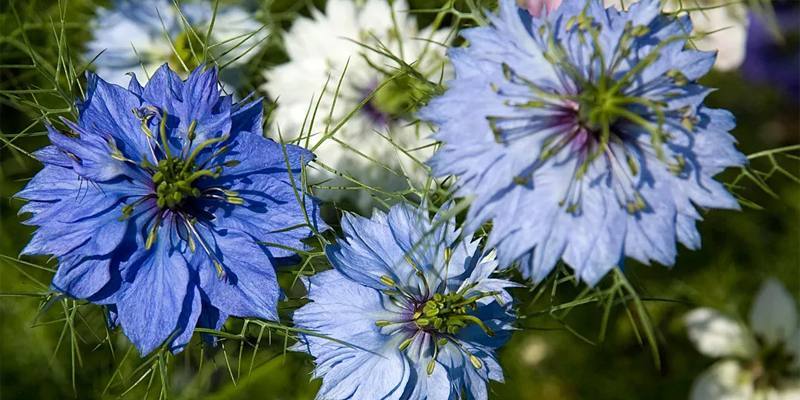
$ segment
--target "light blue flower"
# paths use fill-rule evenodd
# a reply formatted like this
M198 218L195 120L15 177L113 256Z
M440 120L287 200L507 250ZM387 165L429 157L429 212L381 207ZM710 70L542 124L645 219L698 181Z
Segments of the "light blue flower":
M387 215L377 210L370 219L346 214L341 224L347 239L327 248L326 252L335 269L311 277L306 283L311 302L294 313L296 327L315 331L327 337L305 335L293 349L311 354L316 362L314 376L323 380L317 399L458 399L464 393L470 399L486 399L488 380L502 381L503 375L494 353L511 335L511 298L505 289L514 283L489 277L498 266L494 258L483 253L476 242L459 239L460 232L454 228L454 219L444 219L441 212L431 220L427 210L396 204Z
M314 159L311 153L294 145L282 146L262 136L262 99L233 104L230 96L220 96L216 70L197 69L184 82L164 64L144 88L133 77L128 90L89 74L86 100L79 104L79 121L62 120L69 132L63 133L48 125L50 145L34 153L45 166L17 196L28 201L20 210L32 216L25 223L39 227L22 254L54 256L59 265L51 287L70 296L109 306L110 313L143 356L165 343L172 351L180 351L189 341L195 326L219 329L229 315L278 320L276 303L281 295L273 264L294 254L286 248L300 248L313 229L325 229L314 200L304 197L298 185L302 166Z
M202 61L203 46L200 40L206 34L212 19L214 2L206 1L182 1L178 10L172 0L113 0L110 8L100 8L92 23L92 39L88 42L84 57L92 61L98 75L111 83L126 85L128 81L126 74L132 71L139 73L140 78L148 78L164 63L169 63L171 68L184 77ZM240 69L234 67L245 63L258 53L258 45L269 35L259 22L253 18L253 13L236 6L220 4L215 17L211 37L203 39L208 41L210 54L220 65L231 64L223 70L221 77L224 83L235 86L242 78Z
M496 247L501 266L517 260L524 275L538 282L545 278L561 258L581 279L593 285L627 255L643 263L673 264L676 256L676 240L693 250L702 244L694 223L702 218L698 209L717 208L738 209L738 202L712 177L730 166L740 166L746 161L728 132L734 128L734 117L727 111L705 107L703 100L712 91L695 82L713 66L714 54L692 50L686 40L693 27L688 18L676 18L661 14L658 0L641 0L623 13L614 8L605 9L600 0L567 0L541 20L518 8L514 0L501 0L499 14L490 17L491 25L463 31L470 46L449 50L457 75L444 95L431 101L420 117L439 125L438 139L445 143L429 162L437 176L457 175L456 195L473 198L465 229L472 232L487 220L493 222L487 246Z

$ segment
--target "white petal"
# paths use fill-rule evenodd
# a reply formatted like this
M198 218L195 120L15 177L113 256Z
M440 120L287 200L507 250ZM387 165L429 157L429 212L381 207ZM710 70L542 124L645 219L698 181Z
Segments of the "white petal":
M434 42L444 42L450 29L419 29L415 16L409 13L406 1L371 0L360 2L348 0L329 0L324 12L312 10L313 18L298 18L283 37L290 61L265 72L266 83L260 88L279 100L274 116L275 132L280 128L281 137L273 133L273 138L289 141L311 132L310 147L320 142L329 114L333 126L358 107L365 95L386 79L385 75L376 69L375 65L390 69L396 64L386 57L364 48L356 42L375 47L386 46L389 52L400 55L432 80L438 80L442 66L446 65L445 46L432 44L428 39ZM373 112L372 103L353 116L332 138L327 138L315 151L318 161L366 185L390 192L408 189L409 181L419 187L425 184L428 178L428 171L419 161L429 159L434 150L430 126L410 123L404 120L383 121ZM376 204L373 196L367 190L320 190L317 195L326 200L336 201L347 199L365 214ZM321 167L308 169L310 179L328 186L355 187L355 183L350 179L335 176ZM318 107L319 112L312 128L309 113ZM452 76L451 68L446 67L445 80ZM347 66L340 88L339 82Z
M262 28L262 24L253 18L251 13L240 7L233 6L229 7L220 7L215 19L214 29L212 33L214 41L217 45L216 51L219 55L219 61L224 64L229 62L233 65L241 65L248 61L259 52L258 46L268 35L268 31ZM208 25L211 21L204 21ZM205 25L202 29L208 29Z
M800 400L800 384L796 384L790 388L786 388L780 391L779 390L781 400Z
M779 342L787 342L797 329L798 318L795 301L783 284L771 277L763 283L756 297L750 313L750 323L754 332L771 344L775 344Z
M739 356L746 357L754 353L755 348L752 338L745 328L738 322L710 308L698 308L687 314L685 318L689 338L700 352L711 357Z
M689 14L694 26L694 31L700 38L694 41L698 49L704 51L717 51L717 57L715 63L715 68L724 71L736 69L743 62L746 51L747 23L747 9L744 4L722 1L709 1L702 11L696 11Z
M741 369L737 362L728 360L716 363L710 368L701 374L695 381L692 388L690 396L690 400L752 400L753 393L752 378L748 372Z
M800 400L800 383L796 383L788 386L781 387L780 389L770 388L763 392L756 393L756 395L759 399L770 400Z

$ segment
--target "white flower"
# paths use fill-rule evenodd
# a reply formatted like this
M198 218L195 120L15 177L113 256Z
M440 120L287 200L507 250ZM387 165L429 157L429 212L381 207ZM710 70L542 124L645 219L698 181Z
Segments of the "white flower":
M391 54L399 56L432 81L439 82L445 63L445 44L449 32L444 30L420 29L404 0L399 1L369 0L360 5L350 0L329 0L324 14L314 9L311 18L298 18L285 36L285 46L291 61L265 72L267 82L263 87L278 104L271 134L288 142L302 136L301 143L313 149L322 139L322 144L314 149L319 161L367 185L387 191L400 190L408 187L406 175L418 182L425 178L424 168L415 159L425 161L432 152L430 139L431 129L403 118L403 100L409 100L409 89L402 87L383 89L331 137L324 139L327 127L332 128L349 114L377 87L388 79L398 66L394 61L361 45L373 47L385 46ZM363 210L368 209L371 200L366 190L325 190L318 192L322 197L335 200L347 197ZM319 167L308 172L314 182L333 177ZM356 183L343 179L327 180L323 185L356 187ZM309 127L313 109L317 109L314 127Z
M741 368L740 364L736 361L730 360L724 360L716 363L698 377L692 387L690 397L691 400L752 400L754 393L752 382L752 375L747 371Z
M782 284L774 279L768 279L759 290L749 315L749 327L712 309L701 308L691 311L686 317L689 338L700 352L708 356L721 359L698 377L693 386L690 400L749 400L753 399L774 400L800 400L800 329L795 301Z
M171 0L115 0L110 9L100 9L92 22L92 39L88 42L85 57L92 61L98 75L109 82L126 86L130 79L126 74L135 71L140 82L144 83L162 64L167 63L175 70L187 74L200 62L192 56L202 57L202 47L197 37L187 29L189 25L199 37L205 36L213 14L213 2L181 2L180 14ZM256 48L266 37L267 33L251 14L239 7L219 5L210 39L210 52L220 66L230 62L230 66L242 65L258 52ZM221 77L227 84L236 85L232 80L234 71L230 67L228 77L225 70L221 71ZM176 51L181 56L182 64L176 55Z
M686 317L686 323L690 339L702 354L713 357L748 357L755 353L756 345L744 326L737 321L709 308L700 308L692 311Z
M528 336L522 344L520 354L520 358L525 365L529 367L535 367L541 364L548 356L551 351L550 347L544 339L536 336Z
M693 24L694 33L698 37L692 41L698 50L718 52L714 67L722 72L739 68L744 59L746 51L747 25L747 9L744 2L731 0L666 0L665 12L674 12L680 10L687 11ZM613 5L620 9L623 3L627 7L637 0L604 0L607 6Z

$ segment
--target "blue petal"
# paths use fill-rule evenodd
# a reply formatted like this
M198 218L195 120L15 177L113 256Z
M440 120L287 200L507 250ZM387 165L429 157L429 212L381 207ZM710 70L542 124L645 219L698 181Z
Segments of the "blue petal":
M244 232L266 245L272 257L288 257L293 256L297 253L284 247L303 250L307 247L302 241L311 236L313 232L306 219L306 214L311 222L313 228L318 230L325 227L318 218L318 205L311 197L302 197L298 201L290 183L261 176L254 175L251 182L234 184L227 188L234 191L246 202L242 205L234 205L216 201L208 203L207 210L215 215L215 226L219 229L231 229ZM300 202L304 202L306 207L304 211Z
M365 352L341 351L331 362L337 363L336 367L327 372L318 393L318 397L322 399L332 398L341 399L349 398L356 399L371 399L404 400L404 396L410 377L413 372L406 358L397 348L390 348L376 355Z
M110 156L111 150L109 145L111 138L104 138L85 133L78 138L71 138L59 132L47 124L48 138L57 148L73 156L72 167L82 177L95 181L108 181L123 175L129 170L124 164ZM81 129L73 125L74 130Z
M199 272L202 289L212 305L226 314L242 317L255 317L270 320L278 320L277 303L280 296L280 291L272 261L263 249L249 236L241 232L229 229L224 232L211 234L204 230L198 229L207 241L213 239L216 247L215 256L224 268L224 276L219 276L213 263L198 249L192 260L192 265L196 265Z
M148 154L149 148L146 137L141 129L139 120L134 114L134 110L138 110L142 105L141 99L133 93L119 86L110 84L90 72L87 76L87 98L79 104L80 117L79 126L89 135L103 138L110 135L114 140L121 151L129 158L136 161L142 160L144 154Z
M345 214L342 219L342 229L346 236L346 240L326 247L325 252L332 265L343 274L359 283L375 289L385 289L386 285L381 282L381 277L386 276L398 282L404 282L414 271L410 265L404 261L404 251L394 240L386 222L387 215L376 209L371 219L364 218L350 214Z
M150 353L170 338L169 349L178 351L187 344L201 311L201 301L196 282L190 275L190 268L183 254L176 246L179 239L176 234L164 234L156 242L151 250L140 263L132 283L126 290L117 305L119 312L119 320L126 335L137 348L142 356ZM162 226L161 230L170 230L170 226Z
M205 299L202 304L202 311L198 320L197 326L203 328L213 329L218 331L221 330L228 317L228 315L212 305ZM204 334L203 337L205 341L211 344L216 344L217 340L217 336L210 334Z
M72 162L66 154L55 146L49 145L32 153L36 159L45 164L49 164L66 168L70 168L72 166Z
M293 318L296 325L345 342L344 344L319 337L307 335L302 337L304 346L300 347L315 357L317 366L314 376L323 378L323 383L318 395L321 398L371 398L401 399L411 374L411 367L403 353L399 351L397 338L381 334L374 321L395 317L383 307L381 293L373 289L359 285L335 270L320 273L309 278L308 287L310 303L295 312Z
M261 136L262 134L263 119L262 114L263 109L262 102L263 98L258 98L254 99L245 104L241 103L234 104L231 113L231 131L236 132L249 132Z
M74 251L78 254L90 256L101 256L111 253L122 241L127 229L127 222L117 220L121 214L122 194L129 190L135 194L138 190L135 186L119 185L90 186L70 169L48 165L16 196L30 201L21 208L21 212L32 212L33 216L24 223L40 226L22 254L53 254L59 256ZM101 236L104 240L91 240Z
M113 251L122 240L127 230L127 224L117 220L121 214L118 208L113 208L96 216L77 222L70 222L62 223L55 221L43 225L36 231L28 245L23 249L22 254L31 255L53 254L58 256L65 255L73 251L79 254L88 255L106 255ZM105 240L92 240L93 237L103 237Z
M171 115L177 115L179 107L183 101L184 83L178 75L165 63L152 76L144 88L142 98L149 103L161 108Z
M297 146L287 145L286 150L294 181L291 181L283 152L280 145L275 142L247 132L242 132L227 144L231 150L215 162L222 163L234 160L240 161L239 165L224 169L224 176L213 182L213 185L225 185L226 189L236 191L245 201L244 205L233 205L216 202L208 202L208 211L216 216L215 225L221 228L230 228L243 231L263 242L279 245L269 247L270 254L274 257L292 257L295 253L279 246L302 249L306 247L301 241L310 236L313 231L322 231L328 228L319 216L319 206L317 201L303 190L300 173L300 168L313 158L313 154Z
M134 72L130 72L127 74L130 78L128 89L129 91L140 97L142 97L144 93L144 88L140 84Z
M382 334L375 324L376 320L391 320L398 316L385 308L381 292L354 282L337 270L328 270L308 278L306 285L309 300L313 302L296 311L293 316L293 321L297 324L367 350L376 350L384 347L389 337ZM326 339L314 336L304 336L305 340L311 347L312 354L317 356L317 352L322 352L344 346Z
M177 116L180 120L180 132L186 132L194 120L197 124L196 133L197 137L195 141L199 144L209 139L219 137L231 132L231 97L220 97L218 76L216 68L210 68L204 71L205 66L200 66L191 73L183 86L182 102L177 111Z
M313 153L301 147L293 145L282 145L272 140L251 132L241 132L226 143L230 147L229 151L214 161L220 164L231 161L236 161L240 164L225 169L222 181L239 178L245 178L253 174L279 174L283 180L288 180L287 174L291 171L296 185L300 185L300 173L303 166L315 159Z
M51 285L53 289L67 294L73 298L86 299L98 293L110 280L110 257L89 258L73 257L67 257L59 261L59 266L53 279Z

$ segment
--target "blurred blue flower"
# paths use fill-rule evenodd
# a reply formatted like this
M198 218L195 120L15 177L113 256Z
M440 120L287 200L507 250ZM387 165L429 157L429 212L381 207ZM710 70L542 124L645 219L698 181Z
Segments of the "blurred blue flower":
M466 398L487 399L487 380L503 381L503 374L493 352L509 338L512 327L511 298L505 289L514 283L489 277L498 266L493 257L485 254L469 238L459 242L459 231L454 228L454 219L445 219L442 212L430 220L427 210L413 208L407 205L395 205L387 215L376 210L371 220L347 214L341 223L347 239L325 250L335 269L318 274L305 281L311 302L295 312L294 321L297 327L314 331L326 337L303 335L293 350L307 352L317 359L314 376L323 380L318 399L456 399L465 391Z
M768 21L765 21L763 16L751 13L747 39L747 54L742 69L743 75L748 79L758 82L769 84L786 95L794 102L800 102L800 23L800 3L793 1L777 1L772 4L774 8L776 27L771 27ZM777 37L771 28L777 29L783 37Z
M237 6L220 4L214 16L214 2L181 2L178 9L172 0L113 0L110 8L100 8L92 24L92 38L87 44L85 58L92 61L99 76L110 82L121 85L127 84L126 74L131 71L144 71L141 77L149 78L162 63L169 63L172 69L182 74L187 74L203 60L203 41L208 41L210 55L219 65L231 64L220 74L224 84L237 85L243 72L237 67L245 63L258 53L258 47L268 35L261 23L254 19L252 12ZM205 38L213 16L214 24L210 37Z
M561 258L581 279L593 285L627 255L644 263L674 264L677 240L693 250L702 244L694 223L701 218L697 208L738 208L737 202L713 176L727 167L742 165L746 158L734 148L735 139L728 133L734 126L734 117L727 111L707 108L702 101L712 91L696 83L714 64L714 53L698 52L685 46L692 25L688 19L661 15L658 0L642 0L623 12L604 8L600 0L566 0L543 19L533 18L513 0L503 0L490 25L463 31L470 47L449 50L457 75L444 95L433 99L420 116L440 126L436 137L445 143L429 162L437 176L457 175L456 195L474 198L464 230L473 231L486 221L494 221L487 246L496 247L501 266L518 260L524 276L540 282Z
M280 293L273 265L276 259L294 255L287 248L303 248L302 240L311 234L309 223L322 230L314 200L298 198L291 181L298 182L302 166L313 159L312 153L295 146L283 146L263 137L261 99L234 104L229 96L220 97L216 70L194 70L185 83L164 64L144 88L133 76L128 90L89 74L86 100L79 104L79 122L61 120L70 129L66 134L47 126L52 144L34 153L45 166L17 196L28 201L20 210L33 216L25 223L39 227L22 254L53 254L60 265L52 282L53 289L90 302L109 305L115 319L143 355L150 352L169 339L169 349L178 352L189 342L195 325L219 329L229 315L277 320L276 306Z

